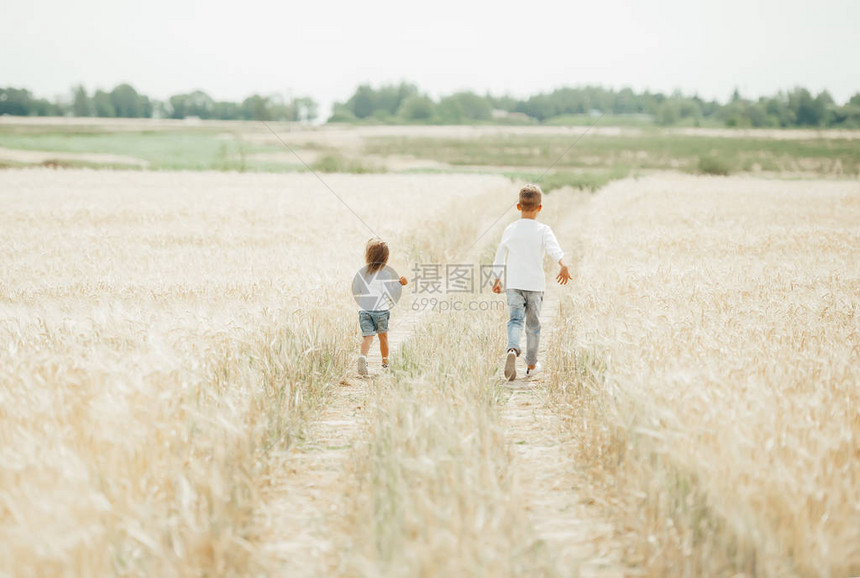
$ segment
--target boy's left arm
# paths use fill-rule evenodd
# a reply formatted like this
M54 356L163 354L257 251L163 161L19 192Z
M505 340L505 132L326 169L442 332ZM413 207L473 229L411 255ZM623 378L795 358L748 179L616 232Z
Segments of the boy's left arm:
M564 262L562 258L558 262L560 266L559 274L555 277L557 282L562 285L566 285L572 278L570 274L567 266Z
M547 226L545 230L545 245L547 252L553 259L557 261L560 267L556 280L559 284L564 285L572 279L567 266L563 259L564 253L559 244L551 228Z

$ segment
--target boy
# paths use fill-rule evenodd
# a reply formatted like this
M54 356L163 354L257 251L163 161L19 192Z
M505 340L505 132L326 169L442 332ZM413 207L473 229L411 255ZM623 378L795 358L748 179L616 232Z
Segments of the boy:
M501 274L506 271L506 292L510 316L507 324L508 340L504 374L508 381L516 379L516 359L521 353L520 340L524 322L527 338L526 361L528 378L534 375L542 369L537 361L540 332L540 310L545 289L545 277L543 269L543 257L546 252L559 264L560 270L555 280L563 286L571 279L567 266L563 260L563 252L549 225L538 223L536 219L542 208L542 191L537 185L529 184L520 189L517 208L521 213L521 219L509 225L504 232L494 260L493 271L495 279L492 291L497 294L501 293Z

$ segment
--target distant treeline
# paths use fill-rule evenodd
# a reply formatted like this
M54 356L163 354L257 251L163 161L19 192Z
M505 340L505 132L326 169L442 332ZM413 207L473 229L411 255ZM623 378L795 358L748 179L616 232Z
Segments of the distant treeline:
M641 119L665 126L684 124L695 126L703 121L733 127L831 127L860 128L860 93L854 94L846 104L838 105L826 90L815 96L806 89L800 88L755 100L743 98L736 90L727 103L705 100L697 96L685 96L678 92L669 94L646 92L637 93L628 88L617 90L595 87L560 88L548 93L537 94L525 99L460 92L434 100L412 84L403 83L376 88L362 84L346 102L335 104L329 122L395 122L433 124L489 123L533 123L562 124L573 121L575 117L604 114Z
M288 99L278 96L251 95L240 102L216 101L202 91L175 95L164 101L155 100L137 92L130 84L117 85L112 91L97 90L90 95L83 86L74 87L68 100L51 101L34 97L28 90L11 88L0 88L0 115L31 116L61 116L119 118L167 118L182 119L192 117L203 119L246 120L314 121L317 116L317 103L311 98L303 97Z
M348 100L334 104L329 122L365 123L458 124L554 124L581 123L583 118L602 114L611 115L616 122L628 121L645 124L698 126L702 124L735 127L815 127L860 128L860 93L855 94L841 106L825 90L815 95L803 87L756 99L744 98L737 90L725 104L679 93L636 92L628 88L617 90L590 86L558 89L521 99L505 96L481 95L471 92L460 92L434 99L422 92L413 83L380 86L360 85ZM175 95L162 102L139 93L130 84L120 84L111 91L97 90L90 95L82 85L73 88L68 98L51 101L35 97L25 89L0 88L0 115L151 118L249 120L314 121L318 114L318 104L310 97L290 98L254 94L240 102L217 101L201 91Z

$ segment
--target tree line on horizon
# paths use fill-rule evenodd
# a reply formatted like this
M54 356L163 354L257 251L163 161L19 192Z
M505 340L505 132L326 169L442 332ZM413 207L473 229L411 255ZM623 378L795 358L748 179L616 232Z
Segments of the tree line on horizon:
M753 100L744 98L736 89L727 103L684 95L678 91L668 94L646 91L638 93L629 88L614 90L596 86L566 87L520 99L507 96L479 95L472 92L458 92L435 100L423 93L414 84L403 83L375 88L366 84L359 86L347 102L335 103L329 122L365 122L435 124L522 123L564 124L582 116L612 115L618 119L622 117L636 118L664 126L683 124L696 126L705 121L732 127L780 128L795 127L825 127L860 128L860 91L842 105L837 104L826 90L816 95L801 87Z
M129 84L122 83L110 91L97 90L90 94L81 84L72 88L70 98L52 101L35 97L26 89L0 88L0 115L27 116L56 116L118 118L166 118L179 119L192 118L226 120L284 121L311 122L317 118L317 102L308 97L285 98L279 95L265 96L254 93L240 102L217 101L202 91L174 95L163 101L152 99L140 93Z
M756 99L745 98L736 90L726 103L685 95L678 91L668 94L646 91L636 92L629 88L617 90L596 86L566 87L522 99L463 91L433 99L414 84L404 82L374 87L368 84L359 85L347 101L334 103L328 123L434 124L563 124L581 121L583 116L612 115L616 120L631 119L643 124L698 126L702 124L735 127L773 128L807 127L860 128L860 91L840 106L826 90L815 95L801 87ZM163 102L139 93L129 84L122 83L110 91L96 90L90 95L83 86L73 87L69 98L52 101L35 97L26 89L0 88L0 115L29 116L62 116L116 118L197 118L201 119L312 122L318 118L318 104L313 98L252 95L240 102L217 101L202 91L173 95Z

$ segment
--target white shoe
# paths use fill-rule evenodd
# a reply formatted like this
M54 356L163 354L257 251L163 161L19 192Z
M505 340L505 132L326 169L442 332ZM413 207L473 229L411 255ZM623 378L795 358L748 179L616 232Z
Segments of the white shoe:
M516 369L516 358L517 356L515 350L509 350L507 354L506 359L504 370L504 374L505 378L509 381L513 381L516 377L517 374Z
M526 370L526 378L530 378L534 376L542 371L542 366L538 361L535 366L535 368Z
M357 364L357 371L360 376L368 376L367 365L367 360L366 356L362 355L358 357Z

